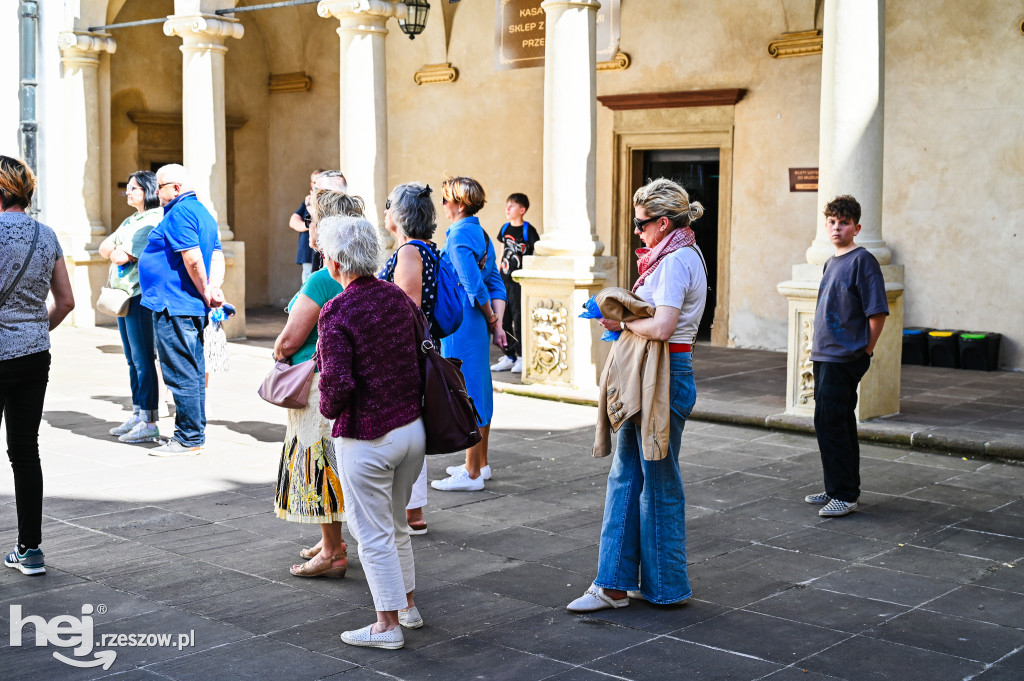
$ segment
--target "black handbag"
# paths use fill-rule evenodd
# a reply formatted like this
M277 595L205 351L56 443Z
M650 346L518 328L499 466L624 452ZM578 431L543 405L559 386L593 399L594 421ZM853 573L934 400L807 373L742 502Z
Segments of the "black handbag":
M461 371L461 360L441 357L429 334L427 320L419 308L409 299L409 304L414 314L415 333L423 379L422 415L426 436L426 454L442 454L464 450L479 443L482 438L478 424L479 415L465 385L464 377Z

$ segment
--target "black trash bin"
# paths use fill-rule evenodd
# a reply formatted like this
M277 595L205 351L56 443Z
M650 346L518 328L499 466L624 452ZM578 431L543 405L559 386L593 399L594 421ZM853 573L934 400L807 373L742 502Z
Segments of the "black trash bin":
M902 345L901 363L911 365L928 365L928 333L933 329L921 327L908 327L903 330Z
M981 333L961 333L959 339L959 350L961 369L992 371L998 369L998 363L1001 334L997 333L979 332Z
M933 330L928 333L928 342L929 362L932 366L950 368L960 368L959 341L960 330Z

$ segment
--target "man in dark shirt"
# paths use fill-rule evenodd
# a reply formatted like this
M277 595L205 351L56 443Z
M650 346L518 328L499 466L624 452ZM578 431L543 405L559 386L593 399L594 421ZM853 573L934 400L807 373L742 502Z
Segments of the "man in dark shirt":
M825 263L817 300L812 351L815 408L814 423L823 467L825 491L805 497L807 503L822 505L818 515L825 517L845 516L857 508L860 493L859 450L856 411L858 383L869 368L872 354L882 330L888 311L883 275L876 259L865 249L856 245L853 240L860 230L861 206L852 196L844 195L834 199L825 206L826 225L836 253Z
M302 282L304 283L313 270L314 252L310 246L308 233L309 217L308 205L311 200L312 191L315 186L315 182L318 176L327 171L321 168L314 171L310 176L310 192L304 199L298 210L293 213L289 220L289 227L298 233L298 244L296 258L296 263L302 266Z

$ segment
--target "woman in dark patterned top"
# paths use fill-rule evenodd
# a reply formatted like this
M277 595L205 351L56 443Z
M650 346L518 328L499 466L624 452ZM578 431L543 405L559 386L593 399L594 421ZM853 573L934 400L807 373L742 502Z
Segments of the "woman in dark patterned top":
M352 645L397 649L404 645L403 627L416 628L424 624L412 600L415 584L413 553L405 512L414 482L424 465L425 435L421 414L422 384L415 333L415 309L407 295L397 285L374 278L380 249L375 228L363 218L331 217L319 223L318 242L329 273L345 290L324 305L319 320L320 412L331 421L350 531L358 543L359 554L377 611L377 623L341 634L342 641Z
M32 170L20 160L0 155L0 281L0 412L7 429L8 455L13 469L18 523L18 538L15 550L6 556L5 564L29 575L45 573L43 552L40 548L43 489L43 479L39 456L38 435L50 366L50 333L74 309L74 299L61 248L52 229L33 220L26 212L37 184ZM53 303L47 304L47 293L53 293Z
M436 215L430 188L416 182L395 186L385 204L385 226L395 239L398 248L379 273L378 278L395 283L420 307L431 327L431 334L440 338L434 327L434 311L437 301L437 266L440 254L436 246L431 240L436 229ZM412 497L406 510L406 518L412 535L420 535L428 533L422 508L427 502L428 491L426 462L422 469L413 487Z

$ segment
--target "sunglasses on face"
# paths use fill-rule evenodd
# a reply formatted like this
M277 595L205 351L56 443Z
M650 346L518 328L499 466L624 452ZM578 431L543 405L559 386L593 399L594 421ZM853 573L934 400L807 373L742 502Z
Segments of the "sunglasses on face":
M650 217L644 220L640 220L634 217L633 220L636 231L642 231L645 226L650 223L659 219L660 219L660 215L659 217Z

